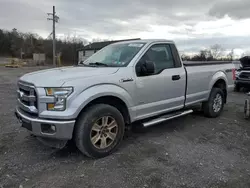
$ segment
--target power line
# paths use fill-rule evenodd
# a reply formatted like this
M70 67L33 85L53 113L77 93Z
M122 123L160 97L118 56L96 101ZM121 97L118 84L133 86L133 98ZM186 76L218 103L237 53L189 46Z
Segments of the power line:
M55 6L53 6L53 13L48 13L47 12L48 16L52 16L52 18L50 17L51 18L47 18L47 20L52 20L53 22L53 32L52 30L53 38L53 66L56 66L56 44L55 29L55 23L58 23L59 18L56 14L55 10Z

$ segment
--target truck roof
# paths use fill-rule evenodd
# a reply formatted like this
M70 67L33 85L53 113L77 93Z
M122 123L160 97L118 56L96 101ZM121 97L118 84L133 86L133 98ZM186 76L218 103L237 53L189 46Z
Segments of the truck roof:
M141 39L139 40L134 40L126 41L116 42L119 43L136 43L141 42L145 43L160 42L173 43L175 42L171 40L161 39Z

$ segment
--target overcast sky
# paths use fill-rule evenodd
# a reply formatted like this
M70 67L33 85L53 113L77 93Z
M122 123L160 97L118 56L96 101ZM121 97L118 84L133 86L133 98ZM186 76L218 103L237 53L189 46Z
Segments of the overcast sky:
M250 0L190 0L186 1L180 0L86 0L39 0L0 0L0 28L10 30L14 28L24 32L34 32L46 38L51 32L52 28L52 23L47 20L47 13L52 11L52 6L55 5L57 14L60 18L59 22L56 26L57 30L57 36L74 35L90 40L94 38L105 39L122 39L138 37L143 38L162 38L175 40L178 46L181 51L197 51L217 43L222 45L226 49L230 49L235 48L237 53L250 50L250 13L249 15Z

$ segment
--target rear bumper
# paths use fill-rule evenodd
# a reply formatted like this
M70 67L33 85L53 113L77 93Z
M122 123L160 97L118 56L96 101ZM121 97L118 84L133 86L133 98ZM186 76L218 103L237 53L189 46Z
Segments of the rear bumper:
M15 114L17 118L21 123L23 127L30 131L33 134L40 137L44 137L56 139L61 140L70 140L72 137L73 132L75 123L75 120L62 120L64 121L56 120L51 120L36 118L23 113L22 111L17 108L16 109ZM50 127L50 125L54 127L53 131L48 131L43 127Z

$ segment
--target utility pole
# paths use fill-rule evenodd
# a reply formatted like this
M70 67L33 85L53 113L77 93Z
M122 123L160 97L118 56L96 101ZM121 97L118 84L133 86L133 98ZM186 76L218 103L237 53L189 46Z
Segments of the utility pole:
M22 47L20 53L20 58L22 59L24 53Z
M52 20L53 22L53 33L52 31L53 35L53 66L56 66L56 44L55 29L55 23L58 23L59 18L56 14L55 10L55 6L53 6L53 13L48 13L47 12L48 16L52 16L52 18L47 18L47 20Z

